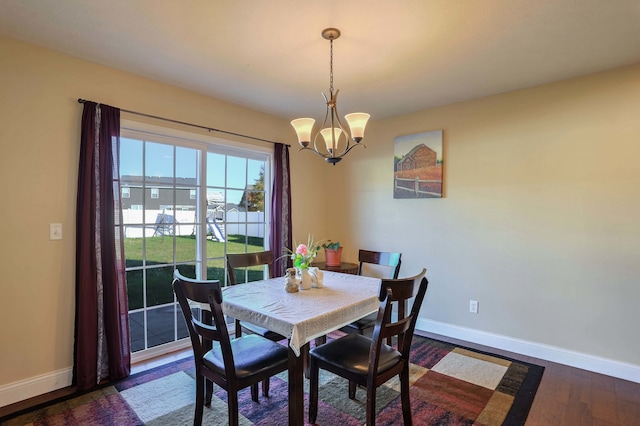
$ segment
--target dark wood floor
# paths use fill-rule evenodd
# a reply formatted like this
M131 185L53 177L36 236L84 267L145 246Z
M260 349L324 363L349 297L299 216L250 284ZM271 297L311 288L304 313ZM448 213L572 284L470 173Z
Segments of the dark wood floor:
M440 336L421 333L420 334L457 344L506 356L523 361L545 366L545 371L525 426L551 425L584 426L640 426L640 384L582 370L551 362ZM73 389L62 389L57 391L4 407L0 407L0 418L25 409L72 393ZM169 362L182 355L178 354L133 366L132 373L153 367L164 361Z
M547 361L436 335L419 333L426 336L477 349L498 354L545 367L543 376L525 426L551 425L584 426L640 426L640 384Z

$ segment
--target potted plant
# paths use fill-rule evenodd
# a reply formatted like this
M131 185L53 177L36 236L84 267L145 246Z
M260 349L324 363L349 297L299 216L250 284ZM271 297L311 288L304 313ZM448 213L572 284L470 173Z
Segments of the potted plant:
M341 262L342 247L339 242L333 242L329 240L321 245L325 251L325 261L327 266L340 266Z

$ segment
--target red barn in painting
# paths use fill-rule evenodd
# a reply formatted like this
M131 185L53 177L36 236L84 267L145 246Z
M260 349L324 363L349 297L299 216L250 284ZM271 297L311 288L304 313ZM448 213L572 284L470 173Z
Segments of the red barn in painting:
M423 144L421 144L416 146L400 160L397 162L396 171L411 170L437 165L437 154L435 151Z

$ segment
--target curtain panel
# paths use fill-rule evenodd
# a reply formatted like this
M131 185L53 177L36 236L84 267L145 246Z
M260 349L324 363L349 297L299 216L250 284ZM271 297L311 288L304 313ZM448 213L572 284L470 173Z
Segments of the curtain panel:
M273 276L285 276L286 269L292 266L291 260L288 256L282 257L286 253L286 249L292 247L291 204L290 173L289 162L289 149L288 145L277 143L274 146L274 178L272 196L270 246L274 256L274 262L272 266L272 272Z
M79 163L76 223L76 303L73 381L79 390L91 389L103 380L115 380L129 376L131 363L127 296L120 201L119 160L120 126L120 109L91 102L85 102L81 126L81 142Z

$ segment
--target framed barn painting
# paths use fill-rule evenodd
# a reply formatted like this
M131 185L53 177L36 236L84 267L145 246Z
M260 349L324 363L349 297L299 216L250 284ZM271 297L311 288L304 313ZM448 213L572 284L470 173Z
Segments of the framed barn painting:
M426 132L395 137L394 154L394 198L442 198L443 191L443 130Z

